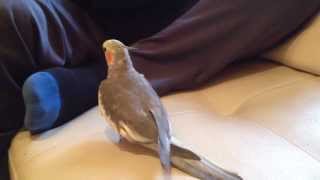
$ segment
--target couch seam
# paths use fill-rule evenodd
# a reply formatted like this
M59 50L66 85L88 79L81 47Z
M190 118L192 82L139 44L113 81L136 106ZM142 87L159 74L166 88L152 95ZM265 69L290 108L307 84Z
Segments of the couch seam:
M226 114L225 115L229 116L234 114L238 112L239 110L240 109L250 101L260 96L263 96L266 92L276 90L281 89L285 87L288 87L295 84L296 83L300 81L308 79L313 80L317 79L318 78L310 77L303 77L305 78L294 79L296 80L289 81L272 86L268 88L266 88L255 93L253 93L253 95L245 97L237 106L234 107L232 111ZM209 99L208 101L210 102Z

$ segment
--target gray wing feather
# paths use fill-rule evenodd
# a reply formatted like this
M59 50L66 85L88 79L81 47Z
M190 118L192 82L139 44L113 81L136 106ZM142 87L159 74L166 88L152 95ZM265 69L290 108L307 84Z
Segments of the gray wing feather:
M161 162L162 165L167 172L170 172L171 164L171 143L170 136L166 130L161 128L162 127L161 122L163 117L158 117L156 113L151 109L150 112L155 121L157 125L158 133L158 134L159 154ZM167 119L164 120L167 121Z

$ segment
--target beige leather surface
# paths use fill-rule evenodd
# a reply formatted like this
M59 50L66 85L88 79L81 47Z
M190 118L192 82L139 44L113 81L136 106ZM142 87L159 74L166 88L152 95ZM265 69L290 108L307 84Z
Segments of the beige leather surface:
M217 80L209 86L195 91L179 93L162 98L163 102L169 113L174 133L181 141L219 165L230 170L237 172L247 180L320 180L320 81L318 77L268 62L254 62L241 64L228 69L218 77L224 77ZM21 132L14 140L10 152L10 161L13 180L146 180L161 179L161 171L159 161L156 157L141 148L129 145L117 145L112 142L113 136L109 128L99 115L96 107L62 127L33 138L26 132ZM174 169L174 180L194 179Z
M320 18L320 14L310 22L305 29L297 35L292 38L287 42L265 55L267 57L274 60L292 67L305 71L314 73L320 75Z

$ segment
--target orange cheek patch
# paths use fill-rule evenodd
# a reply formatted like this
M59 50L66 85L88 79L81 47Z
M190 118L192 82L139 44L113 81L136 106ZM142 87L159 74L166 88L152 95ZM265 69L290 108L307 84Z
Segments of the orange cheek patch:
M105 55L107 60L107 63L111 65L112 63L113 65L114 59L113 61L113 56L111 52L107 51Z

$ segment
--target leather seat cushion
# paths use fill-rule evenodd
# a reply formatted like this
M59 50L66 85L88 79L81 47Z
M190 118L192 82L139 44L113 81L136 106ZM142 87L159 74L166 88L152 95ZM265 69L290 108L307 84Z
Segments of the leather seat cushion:
M222 72L214 82L207 86L193 91L178 93L161 98L169 114L173 129L173 134L183 142L218 165L238 173L247 180L281 180L285 179L306 180L320 179L320 110L320 82L318 77L267 61L257 61L236 64ZM62 180L81 179L92 180L120 179L141 180L161 179L161 168L157 156L142 148L128 144L118 145L113 143L113 135L105 121L100 117L97 108L93 108L64 126L33 137L27 132L21 132L15 138L10 149L10 163L13 180ZM173 170L174 180L194 179L179 171Z

